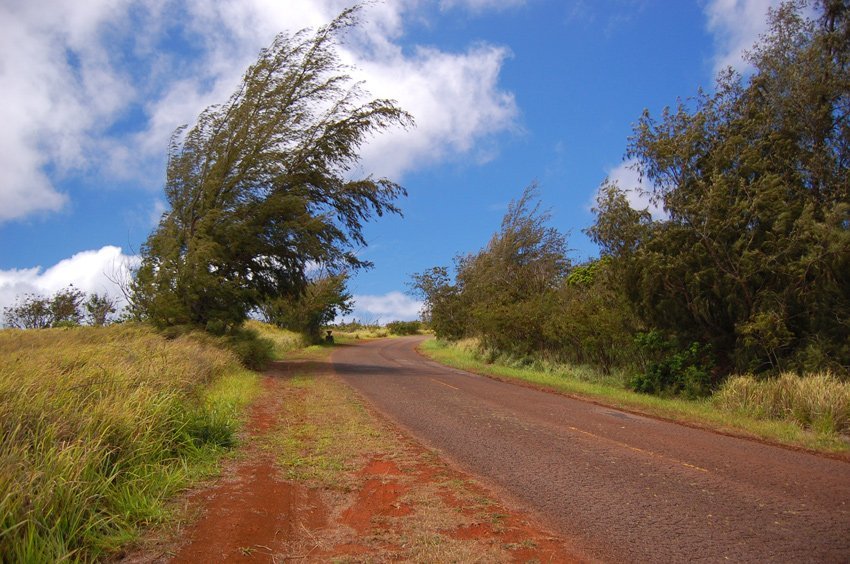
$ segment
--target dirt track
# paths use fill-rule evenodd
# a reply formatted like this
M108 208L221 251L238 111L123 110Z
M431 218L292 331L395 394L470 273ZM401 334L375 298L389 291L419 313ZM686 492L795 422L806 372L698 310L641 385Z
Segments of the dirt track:
M447 368L419 356L414 350L421 337L370 342L340 349L332 356L337 373L381 411L425 442L505 493L507 497L538 514L588 556L605 561L647 561L850 562L850 463L734 438L635 415Z

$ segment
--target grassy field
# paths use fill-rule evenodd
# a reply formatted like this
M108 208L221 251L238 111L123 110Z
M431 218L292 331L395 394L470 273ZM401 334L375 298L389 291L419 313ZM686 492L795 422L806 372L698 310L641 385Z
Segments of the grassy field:
M785 375L778 386L769 382L757 382L750 378L734 378L711 398L694 401L641 394L625 389L623 375L605 375L591 368L561 365L513 366L483 360L472 341L449 344L436 340L427 340L421 347L422 352L436 361L468 371L511 380L517 380L627 410L686 423L719 431L827 453L850 453L850 443L847 436L850 413L850 386L825 375L803 379ZM785 402L775 408L778 401Z
M135 538L142 527L168 519L167 500L191 481L214 470L217 457L234 443L243 408L259 391L257 374L243 369L235 356L204 335L188 334L169 340L146 327L128 324L111 327L0 331L0 554L10 562L92 561Z

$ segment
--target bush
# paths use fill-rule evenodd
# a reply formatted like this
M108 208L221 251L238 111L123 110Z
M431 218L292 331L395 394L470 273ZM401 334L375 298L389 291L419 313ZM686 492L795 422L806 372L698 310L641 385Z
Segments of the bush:
M238 329L232 330L229 335L223 337L223 342L225 346L234 352L244 367L253 370L263 370L275 358L275 343L268 339L261 337L257 331L243 327Z
M393 335L398 335L402 336L407 335L414 335L419 333L421 329L421 322L417 321L394 321L386 324L386 328L389 333Z
M634 391L657 395L680 395L690 399L708 396L711 392L711 373L710 348L694 342L684 349L678 347L674 341L666 339L657 331L651 331L647 333L639 333L636 339L637 347L648 361L644 372L633 376L628 384Z

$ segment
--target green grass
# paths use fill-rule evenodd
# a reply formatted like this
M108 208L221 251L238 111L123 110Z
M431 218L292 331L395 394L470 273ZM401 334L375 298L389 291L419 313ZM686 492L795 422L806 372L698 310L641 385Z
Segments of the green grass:
M622 386L624 375L605 375L589 367L543 364L524 366L509 366L481 358L474 343L469 341L451 344L436 340L427 340L419 347L425 355L441 363L472 372L499 378L522 381L533 385L630 411L686 423L719 431L822 452L837 453L850 453L850 445L845 437L822 427L807 429L795 421L757 418L741 409L724 409L710 399L692 400L665 398L633 392Z
M145 327L131 324L100 328L0 331L0 513L0 552L6 560L24 562L93 561L135 538L143 527L168 519L167 500L194 479L211 471L222 451L233 444L243 408L259 390L258 376L242 368L234 354L213 345L207 338L189 334L170 340Z
M286 357L287 353L304 348L309 344L306 340L304 336L299 333L279 328L263 322L255 320L250 320L245 323L245 328L256 332L260 338L265 339L273 343L273 359L280 360Z
M270 440L287 478L309 482L332 489L346 489L350 480L347 474L358 468L363 462L363 453L383 449L386 441L363 406L355 400L351 391L326 376L318 377L314 374L303 374L286 381L287 395L284 403L280 430Z

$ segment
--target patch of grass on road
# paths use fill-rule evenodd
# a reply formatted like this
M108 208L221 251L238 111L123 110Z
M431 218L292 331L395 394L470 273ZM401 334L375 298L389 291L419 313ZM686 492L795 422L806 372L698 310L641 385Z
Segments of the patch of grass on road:
M309 373L303 373L287 380L282 414L280 431L271 437L272 445L287 478L302 481L309 481L327 488L347 489L350 485L347 478L348 474L362 466L369 453L388 449L386 439L371 422L371 417L352 396L352 392L326 375L322 377Z
M697 400L672 399L637 393L623 388L601 373L596 376L587 374L587 368L566 366L548 367L547 371L532 367L515 367L486 362L480 358L468 347L451 344L429 338L420 347L421 352L435 361L470 372L508 380L515 380L629 411L681 422L726 433L755 438L793 447L800 447L819 452L847 454L850 450L846 437L830 432L807 430L791 421L759 419L738 410L721 410L711 399Z
M319 531L302 528L287 543L287 552L274 555L280 559L303 558L306 553L315 561L505 562L517 560L525 546L511 544L516 536L531 536L543 547L527 558L545 560L558 553L557 541L522 522L527 528L518 533L520 517L511 513L490 497L470 479L449 468L434 452L422 448L406 438L390 423L367 409L355 392L332 374L320 354L329 355L331 349L327 347L314 352L301 369L296 361L288 368L293 375L281 377L277 389L282 398L279 424L261 441L282 468L283 477L319 491L329 520Z

